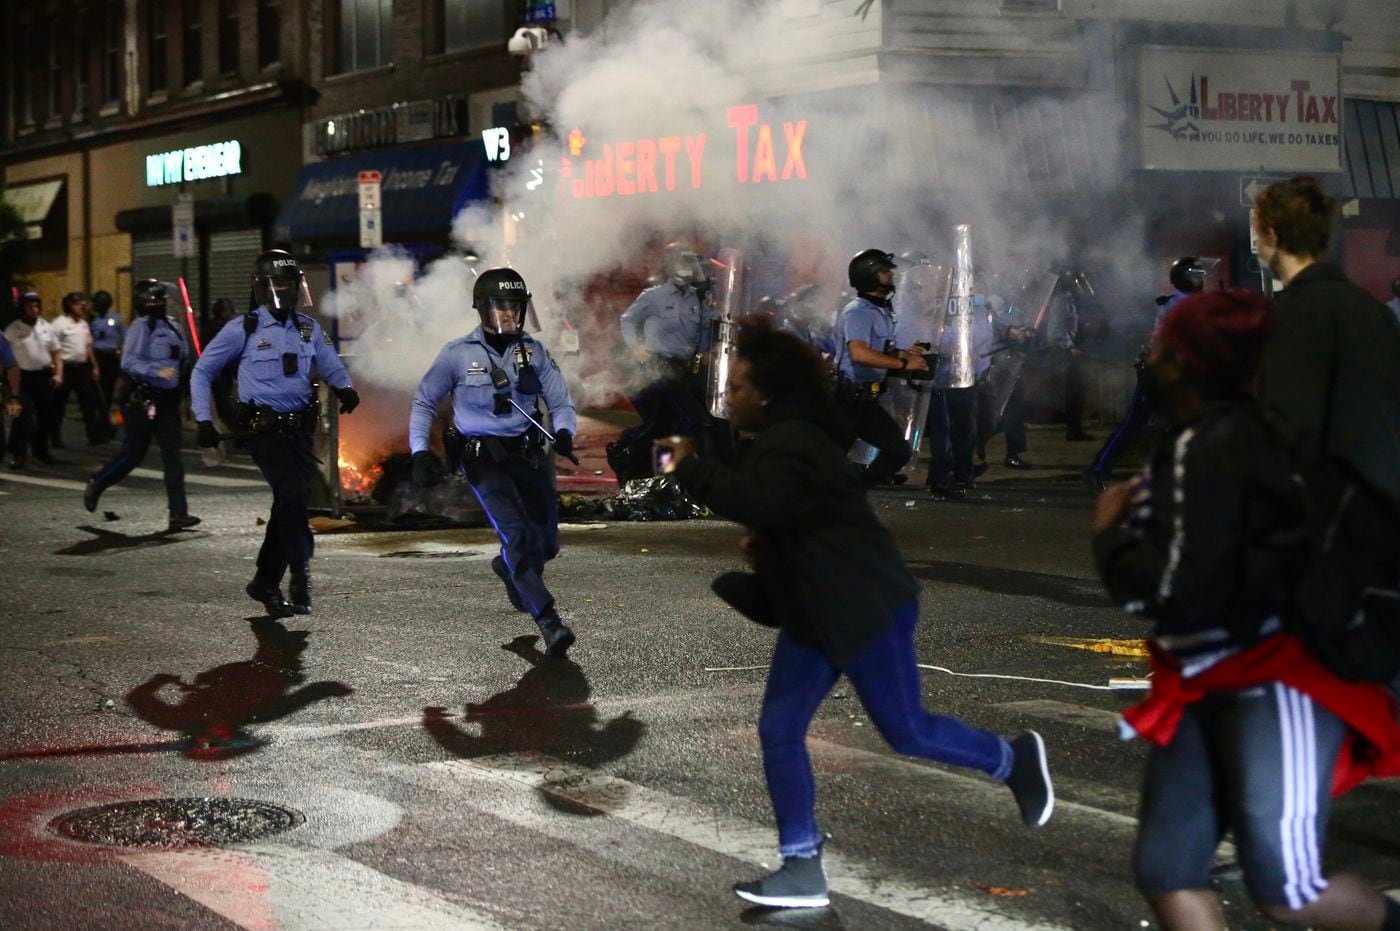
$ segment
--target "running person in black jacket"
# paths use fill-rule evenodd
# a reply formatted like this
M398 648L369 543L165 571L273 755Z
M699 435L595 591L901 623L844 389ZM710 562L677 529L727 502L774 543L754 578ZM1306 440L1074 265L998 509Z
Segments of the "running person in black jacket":
M849 678L876 727L897 752L980 770L1009 785L1027 826L1041 826L1049 820L1055 803L1042 739L1032 731L1012 741L923 709L913 636L918 617L917 583L867 501L860 475L845 456L846 435L838 424L820 358L808 345L758 319L742 324L727 392L733 427L758 434L738 469L696 456L694 441L675 438L657 443L671 453L670 469L691 495L720 514L747 526L749 533L740 545L756 569L755 575L731 574L716 580L715 591L754 620L780 628L758 726L768 787L778 823L782 868L772 875L734 888L747 901L774 907L820 907L828 904L826 877L821 860L822 834L815 821L813 776L805 742L808 726L821 702L842 674Z

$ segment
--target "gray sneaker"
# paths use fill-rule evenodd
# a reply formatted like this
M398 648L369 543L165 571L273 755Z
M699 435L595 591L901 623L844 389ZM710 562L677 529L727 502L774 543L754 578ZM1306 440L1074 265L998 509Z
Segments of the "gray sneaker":
M752 882L736 884L733 889L738 896L746 901L762 906L776 908L821 908L829 905L827 879L820 852L810 857L792 857L784 859L781 868L770 876Z

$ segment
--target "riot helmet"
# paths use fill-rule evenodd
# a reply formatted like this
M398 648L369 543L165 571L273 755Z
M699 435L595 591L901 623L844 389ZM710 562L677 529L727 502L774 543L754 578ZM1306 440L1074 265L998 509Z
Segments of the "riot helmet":
M42 299L37 292L31 290L21 293L19 300L19 305L23 321L33 326L42 313Z
M133 301L136 313L152 317L162 317L166 315L169 288L166 283L155 279L142 279L135 284L133 292Z
M111 294L105 290L100 290L92 294L92 304L95 315L100 316L105 316L112 310L113 300Z
M899 259L900 263L905 266L933 265L931 258L926 253L915 250L911 250L900 254Z
M62 298L62 308L65 313L71 313L75 307L88 303L87 295L81 292L74 291L67 294Z
M1177 291L1188 294L1202 291L1207 276L1218 260L1203 259L1192 256L1185 256L1172 263L1169 274L1169 281Z
M850 286L860 293L873 292L882 287L879 277L879 271L888 269L892 271L898 267L892 254L879 249L870 248L857 253L851 260L848 267L848 279ZM889 291L893 291L892 284Z
M752 315L758 317L765 317L771 319L777 318L782 315L783 307L783 303L777 299L770 295L763 295L758 301Z
M496 267L482 272L476 279L473 289L473 305L480 315L482 328L489 333L500 335L515 335L521 332L525 310L532 297L522 276L512 268Z
M668 245L663 253L662 270L665 278L681 286L699 287L707 281L704 267L698 254L682 242L675 242Z
M298 309L308 308L312 305L306 279L295 258L285 250L274 249L263 253L255 261L252 279L252 302L254 307L264 306L276 316L281 316Z

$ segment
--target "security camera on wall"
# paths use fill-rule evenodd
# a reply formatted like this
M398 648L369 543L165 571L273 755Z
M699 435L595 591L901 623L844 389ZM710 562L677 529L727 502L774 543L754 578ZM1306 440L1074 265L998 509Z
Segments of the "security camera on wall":
M550 38L549 33L546 29L538 27L520 27L508 41L507 49L510 54L525 57L548 46Z

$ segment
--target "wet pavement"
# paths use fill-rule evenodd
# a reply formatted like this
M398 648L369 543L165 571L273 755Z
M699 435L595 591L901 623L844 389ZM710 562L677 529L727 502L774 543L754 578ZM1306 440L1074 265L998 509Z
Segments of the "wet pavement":
M1143 747L1117 741L1114 716L1142 693L1109 687L1145 671L1131 648L1142 628L1106 603L1091 570L1085 531L1091 501L1076 475L1093 444L1066 444L1038 429L1027 457L1045 467L1017 473L995 464L967 502L932 501L919 487L876 492L876 504L924 587L918 636L926 706L1009 735L1034 727L1047 738L1061 801L1054 820L1040 832L1022 828L1008 792L978 775L896 756L887 749L844 682L825 703L810 732L821 825L827 833L833 908L813 913L770 913L746 907L727 890L775 862L775 841L754 728L772 634L729 613L708 591L712 576L739 567L736 527L719 522L570 524L548 579L580 641L567 662L545 661L529 619L512 611L488 563L496 548L489 529L318 534L315 614L272 621L244 593L269 496L244 458L207 472L190 451L190 509L205 520L191 532L167 533L160 477L139 474L105 497L97 515L81 509L81 484L101 454L70 450L72 464L0 477L0 552L4 567L0 630L0 928L723 928L772 923L818 928L1139 928L1148 916L1127 875ZM1328 857L1386 889L1400 886L1400 785L1370 784L1336 803ZM205 808L203 799L259 803L290 813L282 831L213 847L199 843L196 828L258 818L257 809ZM135 846L77 840L53 822L86 809L154 800L184 802L99 816L97 841L174 836L176 841ZM1220 886L1236 928L1267 928L1251 915L1227 845L1220 854Z

